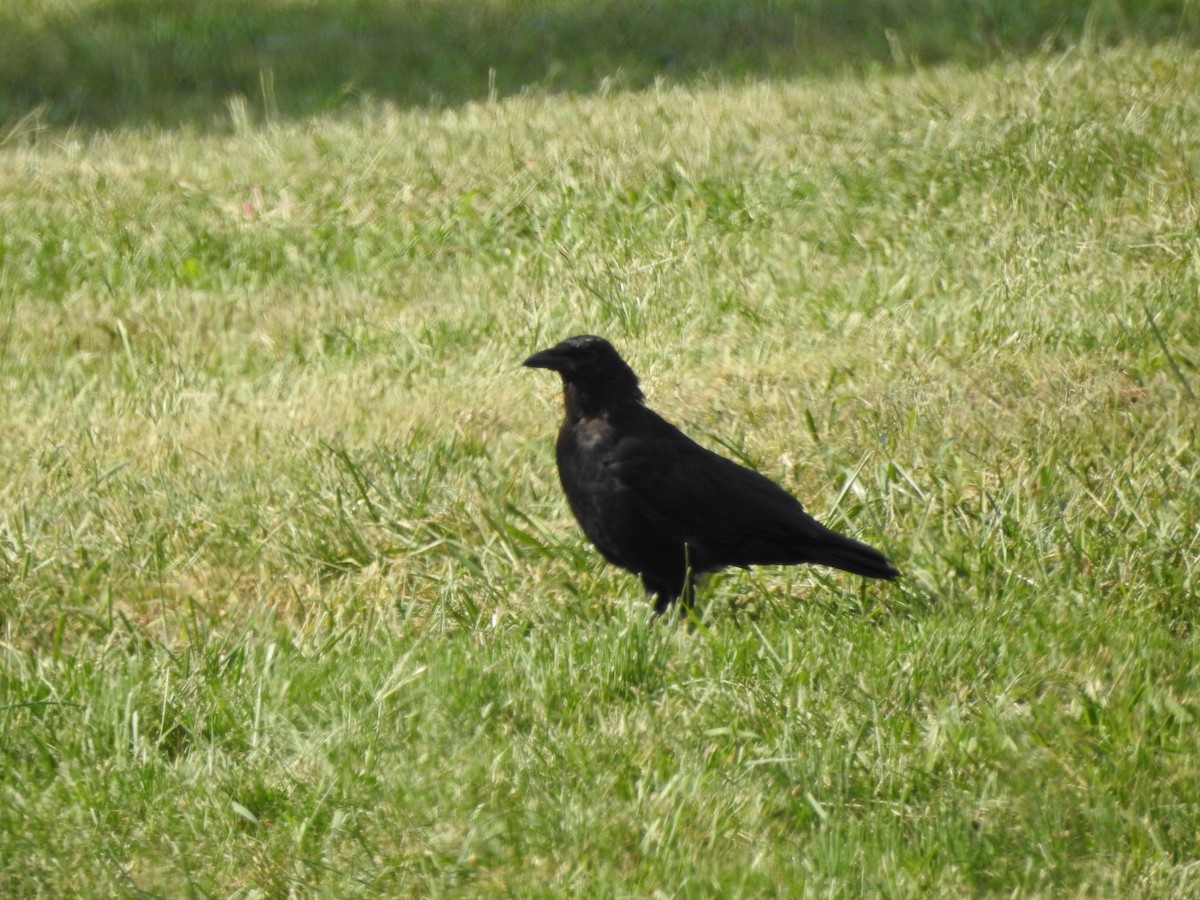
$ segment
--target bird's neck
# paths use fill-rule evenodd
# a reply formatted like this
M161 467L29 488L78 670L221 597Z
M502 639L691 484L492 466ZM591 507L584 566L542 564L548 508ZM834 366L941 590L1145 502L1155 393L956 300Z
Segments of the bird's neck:
M640 390L633 396L627 390L616 390L610 385L582 385L571 382L564 382L564 404L567 420L572 421L605 416L629 406L634 406L641 402Z

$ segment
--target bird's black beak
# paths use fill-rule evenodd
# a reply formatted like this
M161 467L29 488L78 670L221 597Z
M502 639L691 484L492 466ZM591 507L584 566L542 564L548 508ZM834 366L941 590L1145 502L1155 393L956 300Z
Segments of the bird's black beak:
M563 360L560 354L556 352L556 347L551 349L543 350L530 356L523 362L523 366L527 367L549 369L561 372Z

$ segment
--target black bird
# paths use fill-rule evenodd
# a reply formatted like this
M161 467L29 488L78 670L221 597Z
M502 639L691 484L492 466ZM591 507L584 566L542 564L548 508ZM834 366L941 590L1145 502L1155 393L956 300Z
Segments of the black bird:
M571 508L587 537L608 561L639 575L647 591L653 595L657 615L678 599L691 606L695 575L731 566L814 563L873 578L892 579L899 575L882 553L865 544L832 531L807 514L795 498L766 477L705 449L645 406L637 376L606 339L582 334L528 357L523 365L557 371L563 380L565 417L557 439L556 456L561 482Z

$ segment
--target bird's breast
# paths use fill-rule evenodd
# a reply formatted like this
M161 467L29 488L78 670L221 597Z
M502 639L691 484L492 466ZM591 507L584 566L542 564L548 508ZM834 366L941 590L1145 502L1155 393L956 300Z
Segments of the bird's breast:
M627 488L621 481L613 464L615 441L612 427L605 419L580 419L567 424L560 435L557 456L560 478L571 509L589 539L610 560L630 567L621 548L623 535L627 537L641 529L640 517Z
M557 451L557 461L564 485L573 506L578 501L594 499L593 495L612 493L615 487L610 463L613 446L613 430L606 418L582 418L565 424L559 436Z
M612 427L606 418L600 417L582 418L574 425L574 435L577 448L583 452L592 452L600 450L610 441L612 433Z

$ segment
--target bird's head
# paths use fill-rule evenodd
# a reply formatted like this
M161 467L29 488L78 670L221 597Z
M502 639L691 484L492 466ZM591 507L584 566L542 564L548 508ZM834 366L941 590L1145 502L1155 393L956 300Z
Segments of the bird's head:
M569 338L550 348L533 354L522 363L526 367L550 369L561 374L570 405L573 394L576 399L589 405L605 405L628 400L639 402L644 399L635 373L607 340L593 335L582 335Z

